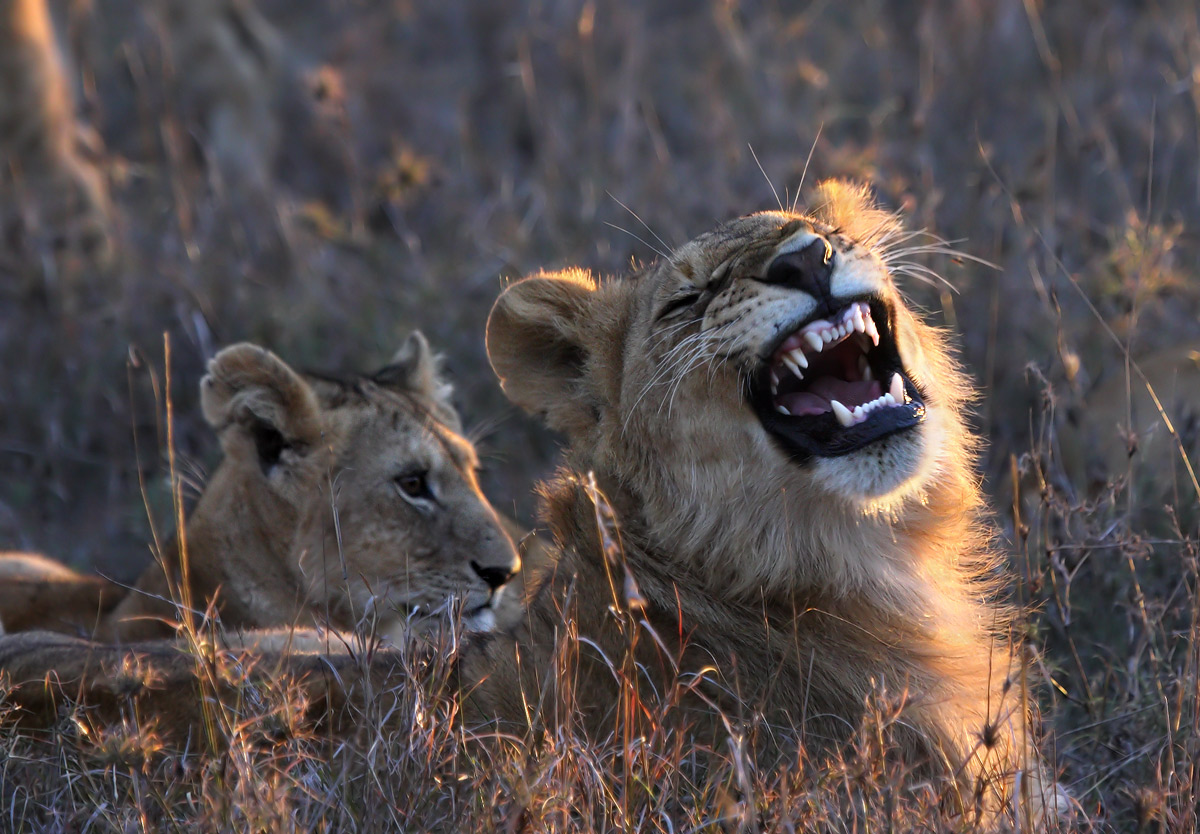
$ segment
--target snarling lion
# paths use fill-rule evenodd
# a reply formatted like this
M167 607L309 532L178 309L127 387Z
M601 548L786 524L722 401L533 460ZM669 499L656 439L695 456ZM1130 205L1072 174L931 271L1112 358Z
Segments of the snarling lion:
M492 631L504 586L519 568L519 559L504 524L482 494L475 477L477 462L424 337L416 332L382 371L346 381L296 372L274 354L246 343L218 352L200 385L204 417L219 435L224 455L188 520L185 528L111 612L111 587L87 578L58 567L30 576L29 557L0 559L0 578L24 580L25 596L0 595L0 618L10 630L97 624L94 635L103 640L131 641L170 636L183 611L203 612L212 604L226 630L324 625L346 630L365 629L397 640L406 630L438 627L454 615L467 631ZM90 604L72 607L62 595L70 587Z
M638 588L636 606L657 637L639 641L638 669L660 691L707 668L703 705L729 716L752 716L759 749L784 748L802 732L807 744L844 744L880 691L903 705L892 742L919 771L955 774L965 797L980 797L986 817L1008 807L1014 790L1026 791L1035 817L1047 800L1061 802L1032 743L1018 659L1008 634L1014 614L995 600L998 559L985 524L974 458L976 444L962 418L973 388L951 357L943 334L922 322L905 303L889 271L888 250L905 240L895 217L876 209L863 188L832 181L821 186L813 215L768 212L737 219L699 237L633 276L600 282L582 270L539 274L508 287L488 319L487 352L508 396L569 439L563 476L545 488L545 517L562 552L554 580L533 605L522 644L526 667L544 668L563 601L571 597L574 625L597 649L582 652L576 686L584 719L598 734L614 727L614 662L627 650L627 634L612 624L613 589L622 585L602 516L613 513L622 558ZM493 680L481 698L503 713L516 683Z

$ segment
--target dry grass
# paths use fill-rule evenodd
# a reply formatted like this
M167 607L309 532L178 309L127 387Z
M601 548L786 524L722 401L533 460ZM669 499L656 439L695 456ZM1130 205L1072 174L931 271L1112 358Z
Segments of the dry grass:
M162 333L171 334L179 469L194 483L217 452L196 408L195 383L215 346L249 338L312 368L365 367L388 357L406 328L419 325L448 356L467 419L488 427L486 486L495 503L531 517L530 486L553 460L554 440L505 404L485 363L482 322L503 281L541 267L578 263L613 272L733 215L776 204L766 177L786 201L808 175L864 178L920 227L1001 268L920 257L955 287L909 281L911 298L956 331L985 396L977 420L990 445L981 467L1011 545L1016 597L1027 606L1029 643L1044 650L1033 666L1051 730L1046 749L1099 831L1193 831L1200 750L1200 599L1197 595L1198 500L1176 457L1148 471L1136 463L1085 484L1059 452L1088 389L1131 372L1125 357L1200 337L1200 76L1200 13L1190 0L1101 4L1004 0L921 3L645 2L262 2L262 7L331 95L320 141L290 140L274 193L279 241L258 245L199 147L159 30L133 0L112 0L65 15L86 114L103 136L120 220L119 260L111 270L69 275L0 257L0 548L31 548L129 580L149 558L150 525L169 527L173 510L161 427ZM484 740L446 720L454 701L425 669L430 690L408 687L364 709L359 736L348 741L269 730L275 717L218 731L212 751L159 748L147 727L90 728L65 718L58 732L37 738L0 728L0 825L17 830L459 830L809 830L822 826L906 831L934 815L935 794L906 793L873 740L891 716L885 699L845 760L760 771L733 747L707 753L670 736L633 751L627 738L590 748L569 737ZM1094 427L1106 441L1122 443L1116 424ZM265 717L286 689L261 701Z

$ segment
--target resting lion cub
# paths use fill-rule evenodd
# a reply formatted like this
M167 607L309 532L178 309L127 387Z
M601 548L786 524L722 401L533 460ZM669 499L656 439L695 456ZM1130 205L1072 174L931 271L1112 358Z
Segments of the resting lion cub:
M998 556L990 546L973 460L976 444L961 416L973 389L952 359L943 334L923 323L906 305L888 268L888 245L901 239L896 219L874 207L864 189L832 181L821 186L815 215L764 212L725 223L636 275L603 282L580 270L538 275L511 285L497 300L487 325L487 352L508 396L569 438L564 475L545 488L545 516L562 552L554 580L532 607L522 647L524 668L548 669L560 608L571 595L574 625L599 651L581 651L575 691L585 721L597 734L612 731L617 698L612 670L599 654L619 664L629 642L612 621L612 550L598 536L598 508L585 473L591 472L615 513L624 559L640 590L639 608L658 638L638 641L638 668L663 693L677 676L712 668L697 713L719 706L726 716L759 715L757 747L793 749L802 727L806 744L844 744L863 718L867 699L880 690L904 701L893 742L920 773L956 774L969 807L980 797L986 818L996 819L1020 789L1029 814L1040 819L1048 802L1066 810L1033 746L1013 647L1007 639L1012 613L993 601ZM521 715L510 693L521 691L511 663L503 663L476 699L482 712Z
M213 603L226 630L326 624L348 630L362 626L389 637L442 624L454 604L467 631L488 632L496 626L496 605L520 561L503 522L485 499L475 479L476 460L423 335L414 333L387 366L375 374L344 381L297 373L272 353L251 344L236 345L217 353L200 385L204 416L220 437L224 456L185 525L187 575L181 571L178 540L165 548L168 575L158 563L149 565L133 590L100 622L97 639L128 641L170 636L180 611L170 600L183 596L196 612ZM69 622L95 625L99 605L111 606L112 588L85 576L64 583L61 569L43 577L54 593L35 596L37 582L27 580L25 596L0 595L0 617L11 630L58 626L65 614L61 589L73 584L95 598L89 610L69 613ZM0 576L30 580L27 561L14 556L0 560Z

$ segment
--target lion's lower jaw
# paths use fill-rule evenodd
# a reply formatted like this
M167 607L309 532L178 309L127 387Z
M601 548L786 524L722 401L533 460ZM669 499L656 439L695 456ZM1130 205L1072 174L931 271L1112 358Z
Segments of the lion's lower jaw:
M899 437L887 438L863 450L838 457L817 459L813 464L814 480L827 490L840 498L884 512L894 508L911 496L920 492L936 467L927 430L918 427Z
M921 500L931 486L953 469L961 467L968 458L961 439L962 429L946 425L946 415L939 408L931 407L923 424L898 435L883 440L861 451L840 457L817 460L813 469L815 480L831 493L855 504L874 515L893 515L914 498Z

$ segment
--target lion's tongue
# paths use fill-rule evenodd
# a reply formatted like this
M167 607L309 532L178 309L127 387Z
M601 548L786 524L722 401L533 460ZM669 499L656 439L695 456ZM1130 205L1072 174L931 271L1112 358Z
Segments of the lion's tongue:
M804 391L779 395L776 399L777 404L783 406L792 416L817 415L832 411L831 400L837 400L852 410L855 406L874 400L883 394L879 381L850 381L830 376L823 376L814 380Z

